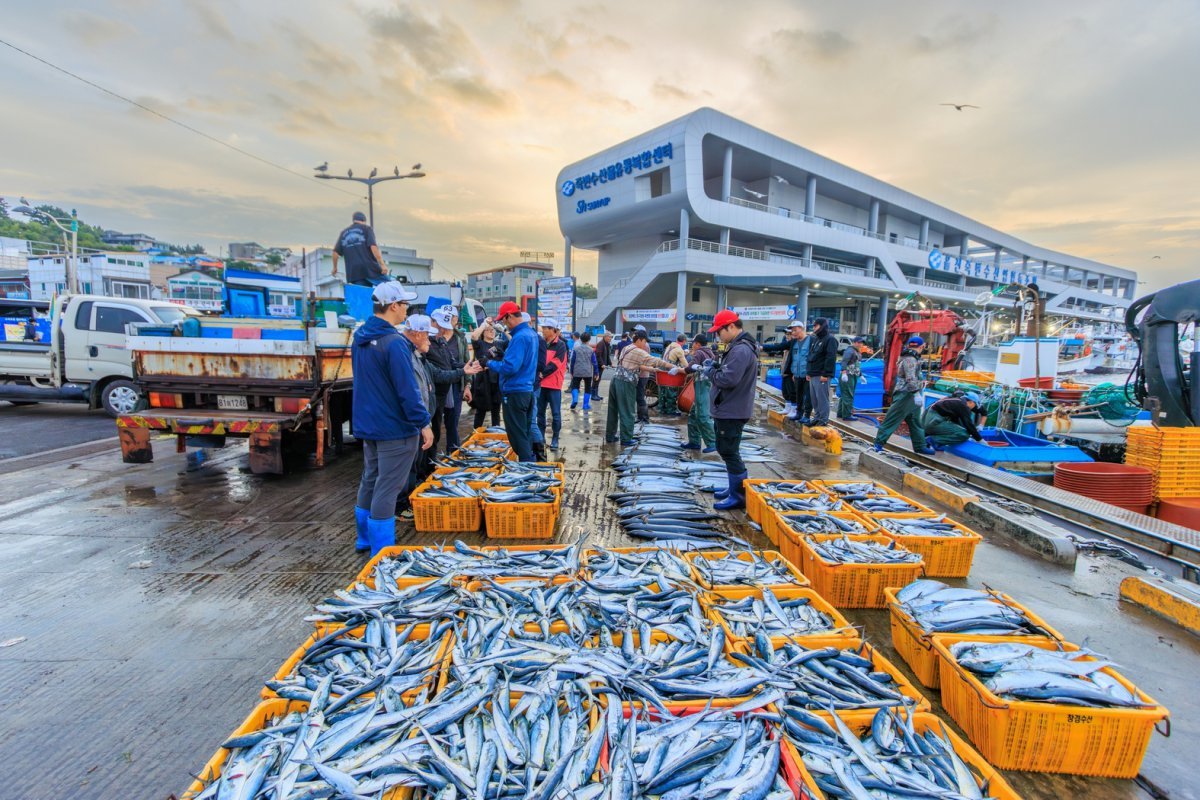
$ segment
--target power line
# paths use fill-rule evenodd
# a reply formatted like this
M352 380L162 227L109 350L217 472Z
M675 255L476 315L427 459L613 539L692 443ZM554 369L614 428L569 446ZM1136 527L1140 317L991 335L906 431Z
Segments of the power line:
M315 182L322 186L356 198L363 199L353 192L344 190L329 182L317 181L312 177L238 147L197 128L96 83L82 76L19 47L1 38L0 43L42 64L101 92L149 113L201 137L251 159L305 180Z

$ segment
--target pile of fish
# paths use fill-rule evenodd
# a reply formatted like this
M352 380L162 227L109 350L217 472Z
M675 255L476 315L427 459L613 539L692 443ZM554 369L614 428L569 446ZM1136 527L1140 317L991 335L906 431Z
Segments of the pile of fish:
M919 553L906 550L892 541L885 545L874 541L861 541L851 540L844 535L838 538L822 541L809 541L808 546L825 561L836 564L855 563L878 563L887 564L918 563L923 559Z
M757 586L790 584L798 586L798 581L786 563L773 559L768 559L751 550L736 552L726 551L720 555L714 554L705 555L694 558L692 563L702 582L710 587L736 585Z
M468 485L467 480L451 479L443 478L438 482L432 483L419 493L415 493L412 497L421 498L475 498L480 496L480 492Z
M1050 632L1032 622L1024 610L1010 605L1001 596L980 590L950 587L940 581L924 579L913 582L895 594L901 609L911 617L921 629L930 633L950 633L996 635L1030 635L1051 636Z
M839 495L846 499L861 499L871 497L881 497L892 496L892 492L883 487L871 482L846 482L844 483L825 483L824 487L826 491Z
M881 708L858 736L840 719L834 718L831 723L815 717L805 720L803 725L790 718L784 720L786 734L797 749L805 766L819 788L827 797L860 800L877 797L900 798L943 798L947 800L981 799L988 796L988 784L956 752L944 727L939 724L940 735L930 727L918 733L912 714Z
M643 798L744 798L748 800L788 800L795 797L780 774L780 745L771 736L761 718L750 714L739 716L724 710L711 710L667 721L658 720L639 713L621 721L610 742L609 772L612 785L603 789L609 797L636 800Z
M677 552L666 548L632 552L618 552L610 550L600 550L590 555L586 564L593 576L593 581L600 581L612 577L661 577L676 583L688 583L692 580L691 565Z
M1151 707L1104 670L1116 665L1086 650L1071 651L1048 650L1031 645L1014 642L979 643L967 641L950 645L949 650L960 666L980 677L986 688L1001 698L1090 707Z
M525 480L520 487L505 490L481 489L480 494L486 503L502 504L509 503L527 503L550 504L557 500L557 496L551 491L552 483L548 481Z
M844 506L843 501L824 495L819 495L814 497L800 497L776 496L764 498L766 505L780 511L836 511L843 510Z
M535 550L512 550L505 548L486 550L473 548L457 540L450 549L431 547L400 550L380 560L372 572L375 587L385 592L395 593L397 579L447 578L481 579L513 575L528 577L554 578L562 576L573 576L579 572L583 551L582 540L566 548Z
M780 599L769 589L763 589L761 599L751 596L738 600L720 598L713 602L712 608L729 627L733 635L744 638L753 638L759 631L769 636L796 636L836 632L836 627L832 618L827 614L813 607L810 599L806 597Z
M869 513L911 513L923 510L906 499L898 497L866 497L847 501L853 509Z
M903 536L924 536L961 537L965 535L962 528L952 523L943 516L929 518L904 519L886 518L881 520L882 527L893 533Z
M806 481L798 480L800 481L774 481L766 483L755 484L754 490L758 493L765 496L785 494L808 494L819 492Z
M835 534L839 533L858 534L866 533L867 529L858 521L840 518L828 513L785 513L780 517L791 530L807 535L818 534Z
M339 698L343 706L365 693L390 691L400 694L410 691L428 692L431 688L431 679L443 647L450 635L451 625L447 620L437 621L424 636L414 636L416 625L410 624L398 629L376 617L368 622L360 636L355 636L350 627L342 627L320 638L307 648L289 674L281 679L266 681L266 687L282 698L310 702L326 677L333 679L329 690L331 698Z
M784 714L802 722L808 719L813 711L842 711L914 706L917 702L914 698L901 693L893 676L876 669L871 659L861 650L830 647L813 650L789 642L777 648L766 635L760 633L754 637L753 654L734 652L731 659L747 664L768 676L771 685L784 688L777 705Z

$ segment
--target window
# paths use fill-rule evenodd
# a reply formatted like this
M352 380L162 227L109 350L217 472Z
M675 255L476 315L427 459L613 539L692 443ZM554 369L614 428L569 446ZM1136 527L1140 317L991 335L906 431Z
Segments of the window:
M669 172L669 168L662 168L649 174L650 184L650 195L652 198L661 196L670 192Z
M146 321L141 314L131 309L98 304L96 308L96 321L95 330L100 332L124 334L128 323L138 323Z
M691 302L700 302L700 288L694 286L691 293Z
M113 280L110 285L110 293L115 297L120 297L134 299L149 299L149 287L144 284Z
M183 310L175 306L155 306L153 309L155 316L157 316L161 322L168 324L173 323L188 316Z
M77 311L75 322L75 328L79 330L92 330L91 324L93 301L84 301L79 304Z

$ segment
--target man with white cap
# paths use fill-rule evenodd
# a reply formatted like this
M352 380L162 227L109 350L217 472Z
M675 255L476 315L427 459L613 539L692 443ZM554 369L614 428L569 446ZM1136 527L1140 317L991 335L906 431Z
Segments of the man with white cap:
M414 345L410 339L398 333L396 327L406 321L408 304L417 296L397 281L379 284L373 291L373 314L355 333L352 351L353 377L353 434L364 443L364 467L356 503L356 549L377 551L395 543L395 510L397 496L407 480L418 452L433 445L433 435L421 380L414 366Z
M781 368L782 387L781 392L785 401L785 417L796 420L807 418L810 405L809 394L807 386L807 362L811 343L808 339L804 322L797 319L790 322L787 327L787 337L781 342L773 344L763 344L762 351L769 353L784 353Z
M439 370L435 378L435 404L432 410L435 442L433 450L437 449L445 427L445 452L449 454L461 445L458 428L464 391L463 384L464 377L476 374L483 369L477 363L466 359L465 342L460 342L461 335L456 331L457 309L451 305L443 305L429 315L438 330L431 339L429 351L426 356L428 363Z
M557 450L559 446L559 438L562 425L561 405L563 384L569 357L569 348L561 336L560 325L557 319L547 316L538 318L545 349L545 362L541 369L541 379L539 385L536 432L534 438L535 443L545 442L546 408L550 407L552 419L552 439L549 448Z

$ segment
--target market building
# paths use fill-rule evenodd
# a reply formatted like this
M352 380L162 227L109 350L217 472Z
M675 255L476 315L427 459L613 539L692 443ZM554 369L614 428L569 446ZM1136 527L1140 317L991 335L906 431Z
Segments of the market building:
M598 251L598 302L584 323L621 329L637 321L668 330L699 331L719 307L740 309L750 332L769 337L789 318L827 316L841 334L879 333L899 299L919 295L935 305L970 308L980 295L1010 284L1036 282L1046 300L1046 313L1093 323L1118 323L1133 297L1138 279L1133 271L1038 247L714 110L705 107L563 168L556 182L558 216L565 243L568 275L571 247Z

